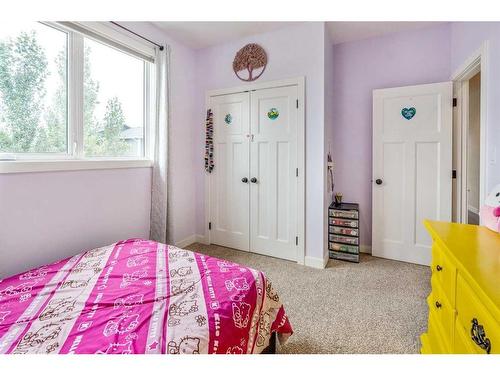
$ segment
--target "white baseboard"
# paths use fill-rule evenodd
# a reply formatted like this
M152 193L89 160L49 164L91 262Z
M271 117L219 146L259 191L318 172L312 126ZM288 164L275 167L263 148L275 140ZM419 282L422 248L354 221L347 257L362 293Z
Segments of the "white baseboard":
M323 259L317 257L305 256L305 264L306 266L320 269L324 269L325 268L328 261L328 253Z
M205 242L205 237L206 236L194 234L182 240L176 242L175 245L176 247L183 248L197 242L200 243L207 244L206 240Z
M371 254L372 252L371 245L360 245L360 252L362 253Z

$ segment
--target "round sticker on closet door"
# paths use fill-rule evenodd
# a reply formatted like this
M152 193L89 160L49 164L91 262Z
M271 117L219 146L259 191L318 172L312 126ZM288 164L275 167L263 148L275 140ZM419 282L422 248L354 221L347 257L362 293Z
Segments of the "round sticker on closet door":
M232 122L232 118L231 114L226 114L224 120L227 125L230 125Z
M276 108L272 108L268 111L267 115L269 119L274 120L278 118L279 116L279 112Z

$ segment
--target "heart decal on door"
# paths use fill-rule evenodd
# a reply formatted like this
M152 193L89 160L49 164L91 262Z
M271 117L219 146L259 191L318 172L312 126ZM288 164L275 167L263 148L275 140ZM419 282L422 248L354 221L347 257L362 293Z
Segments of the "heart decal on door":
M406 119L409 120L410 120L414 117L416 113L416 109L413 107L409 108L403 108L401 111L402 116Z

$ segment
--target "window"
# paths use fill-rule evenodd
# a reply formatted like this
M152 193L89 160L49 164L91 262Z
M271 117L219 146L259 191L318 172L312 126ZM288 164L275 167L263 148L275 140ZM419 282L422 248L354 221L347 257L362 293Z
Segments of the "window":
M84 151L86 156L144 156L144 78L146 62L98 42L84 38L84 51L85 55L84 68Z
M49 26L38 23L25 23L13 25L0 24L0 153L21 154L54 153L67 153L68 148L67 109L67 33Z
M0 26L0 160L22 160L67 159L72 160L147 159L151 113L154 85L152 81L154 58L154 49L138 45L135 39L127 46L127 37L102 24L91 26L69 23L33 23Z

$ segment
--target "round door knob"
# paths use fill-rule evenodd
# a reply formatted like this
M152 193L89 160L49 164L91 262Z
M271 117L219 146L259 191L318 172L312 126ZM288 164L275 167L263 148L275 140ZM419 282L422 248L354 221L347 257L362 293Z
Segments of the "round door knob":
M258 178L252 177L250 181L253 183L257 183L257 179Z
M245 177L240 180L244 183L248 183L248 179L249 178Z
M375 181L377 185L381 185L383 181L381 180L383 179L376 179L376 181Z
M443 268L439 265L437 265L436 268L437 271L442 271Z
M436 301L435 304L436 308L439 308L437 309L441 308L442 304L438 301Z

